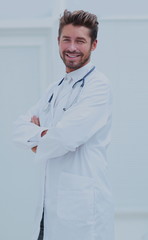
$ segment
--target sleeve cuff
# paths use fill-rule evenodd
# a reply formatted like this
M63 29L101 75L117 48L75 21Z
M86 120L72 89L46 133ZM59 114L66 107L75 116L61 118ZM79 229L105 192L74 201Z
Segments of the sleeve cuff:
M27 141L33 144L33 146L31 147L37 146L40 141L42 137L41 138L41 133L46 130L48 130L48 128L40 127L38 132L32 137Z

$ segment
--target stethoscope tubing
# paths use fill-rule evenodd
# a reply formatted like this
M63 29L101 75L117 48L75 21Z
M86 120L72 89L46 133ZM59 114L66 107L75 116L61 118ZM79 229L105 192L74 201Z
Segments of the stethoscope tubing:
M79 86L82 88L83 88L85 84L85 80L88 75L89 75L94 71L95 67L94 65L89 72L85 75L83 75L85 76L73 84L72 89L74 89L77 84L81 82L83 83ZM51 102L53 98L54 94L55 93L52 93L52 94L48 101L48 106ZM64 78L58 83L58 87L59 86L63 83L64 79ZM64 111L66 111L66 108L63 108Z

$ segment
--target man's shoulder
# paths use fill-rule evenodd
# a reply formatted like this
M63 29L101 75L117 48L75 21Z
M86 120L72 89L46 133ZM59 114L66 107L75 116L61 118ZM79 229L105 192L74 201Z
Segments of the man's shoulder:
M100 85L101 84L110 85L110 81L108 77L102 72L95 68L95 69L91 76L90 75L90 80L89 82L88 80L89 84Z

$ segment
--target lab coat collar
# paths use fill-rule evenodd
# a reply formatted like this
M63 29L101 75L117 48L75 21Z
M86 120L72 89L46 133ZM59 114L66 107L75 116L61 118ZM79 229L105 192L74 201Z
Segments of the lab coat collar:
M71 78L72 82L73 83L74 83L79 80L83 78L87 73L88 72L89 72L94 65L93 66L92 62L90 62L88 63L82 67L76 70L69 73L66 73L65 78L66 81L67 79L70 80Z

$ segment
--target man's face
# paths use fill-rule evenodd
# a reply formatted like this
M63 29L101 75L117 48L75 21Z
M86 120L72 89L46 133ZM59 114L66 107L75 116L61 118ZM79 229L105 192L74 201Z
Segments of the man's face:
M66 72L70 72L82 67L83 66L89 62L91 53L96 47L97 45L97 40L96 40L92 43L91 44L91 39L89 35L89 29L83 26L74 26L71 24L67 24L69 25L64 26L61 33L60 37L58 38L59 50L60 55L66 67Z

